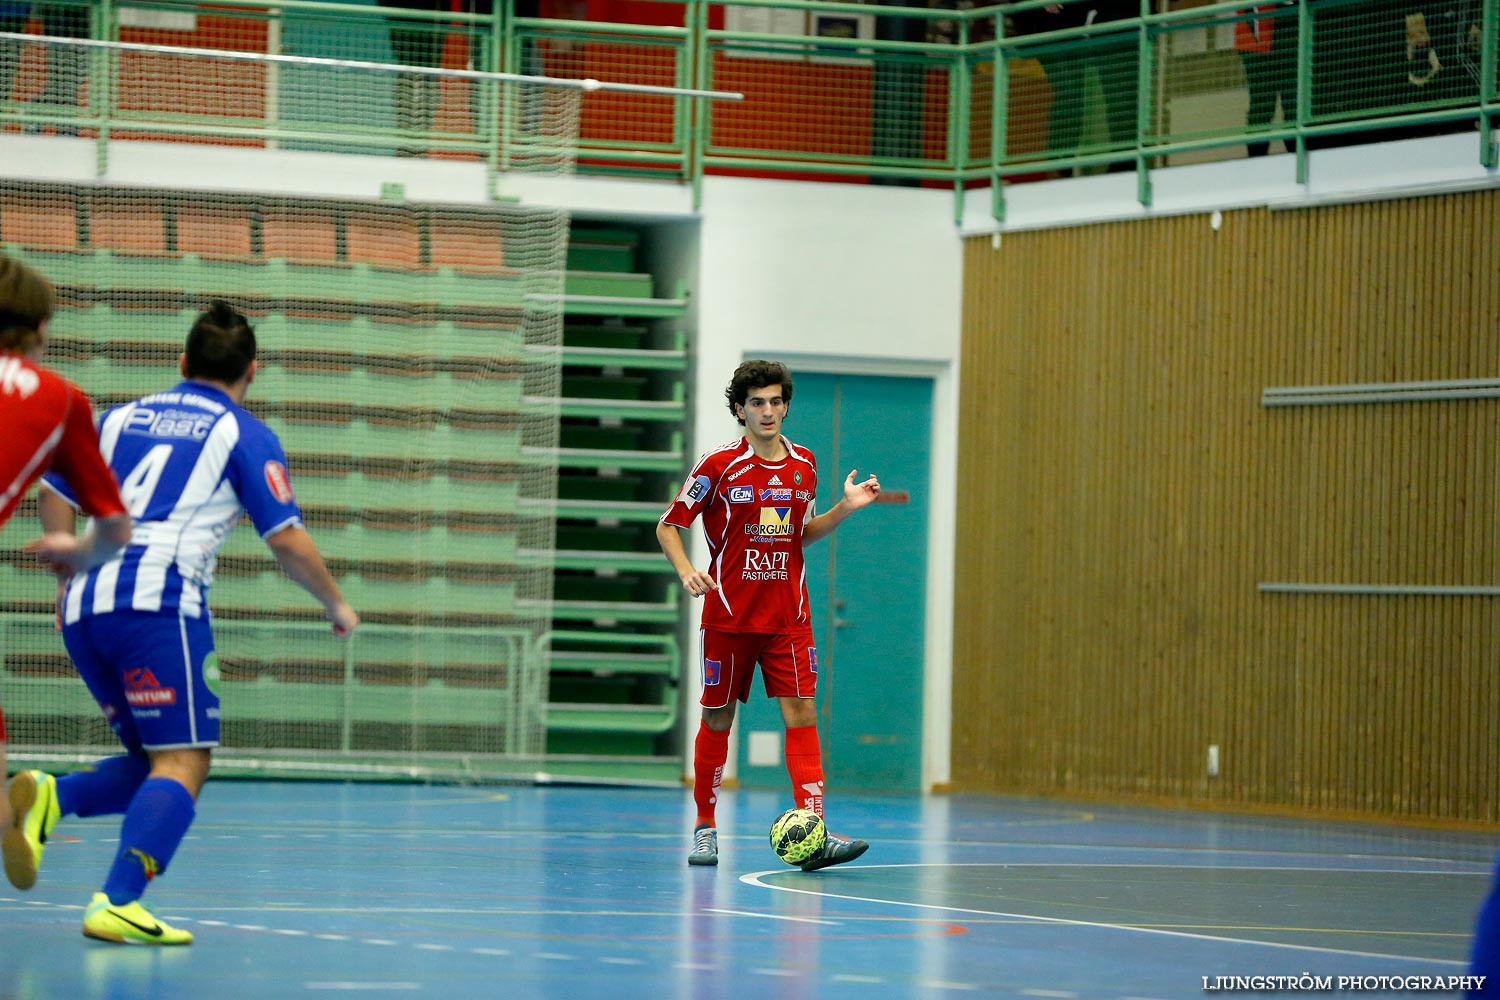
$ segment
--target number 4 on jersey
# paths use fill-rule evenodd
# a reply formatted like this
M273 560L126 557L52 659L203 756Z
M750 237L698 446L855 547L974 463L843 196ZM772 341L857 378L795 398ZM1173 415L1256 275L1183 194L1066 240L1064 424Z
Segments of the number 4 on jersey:
M172 453L172 445L160 444L151 448L124 480L121 485L121 493L131 517L138 518L143 516Z

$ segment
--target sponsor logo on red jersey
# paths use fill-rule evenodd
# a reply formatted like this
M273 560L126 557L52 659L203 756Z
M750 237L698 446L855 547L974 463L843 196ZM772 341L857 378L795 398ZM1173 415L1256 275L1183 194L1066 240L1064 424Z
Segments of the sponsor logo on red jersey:
M740 578L749 581L785 581L790 579L789 568L790 552L785 547L764 551L748 547L745 552L745 561Z
M790 537L794 532L790 516L792 507L760 507L759 524L745 524L745 533L762 537Z
M267 461L264 467L264 473L267 485L275 498L282 503L292 503L294 498L286 468L280 463L275 461Z
M696 477L690 477L684 484L679 500L689 506L692 506L711 492L712 484L707 476L700 475Z
M40 376L36 371L24 364L19 357L0 358L0 392L26 399L36 392L40 384Z

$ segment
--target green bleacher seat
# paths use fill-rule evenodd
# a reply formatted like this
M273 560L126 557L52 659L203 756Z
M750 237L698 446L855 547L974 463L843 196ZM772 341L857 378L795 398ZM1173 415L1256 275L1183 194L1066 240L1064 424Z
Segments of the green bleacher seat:
M490 531L476 531L424 524L438 519L436 514L412 514L404 525L395 522L379 527L349 521L343 524L313 523L308 528L324 557L348 562L373 561L421 562L439 565L456 564L488 564L502 567L515 564L517 557L516 535L501 525ZM252 558L269 555L264 543L250 526L242 525L232 533L221 552L221 556Z
M521 432L517 426L457 427L447 423L426 424L410 421L386 423L364 418L343 421L295 419L279 415L267 415L263 419L280 438L286 450L308 456L337 456L356 459L383 458L438 461L511 462L519 459Z
M556 597L552 605L554 626L565 626L567 622L584 625L608 622L627 624L674 624L678 617L678 605L675 600L658 602L586 600Z
M632 451L640 449L645 431L637 426L603 426L595 424L583 424L565 423L561 429L559 443L561 448L618 451Z
M640 235L630 230L612 228L574 227L570 235L567 252L567 269L579 271L617 272L630 272L635 270Z
M677 717L675 705L626 705L549 702L546 707L546 723L548 730L599 733L665 733L675 725Z
M626 400L642 400L648 398L649 381L646 377L565 372L562 381L562 394L563 398Z
M370 356L497 359L520 357L522 338L518 322L502 322L498 316L490 321L422 320L361 315L333 318L273 311L261 316L256 323L258 340L264 348L318 350L341 354Z
M639 350L643 347L648 331L646 327L637 325L591 325L568 323L564 331L564 344L569 347Z
M590 602L629 603L635 599L638 589L635 579L614 577L559 575L554 582L554 598L560 602Z
M593 550L623 552L639 551L644 541L636 537L636 533L594 524L558 523L556 530L556 546L558 550Z
M515 581L498 576L490 579L442 575L421 576L385 574L366 568L356 571L334 570L345 597L363 615L379 615L403 618L426 612L435 615L486 617L503 617L512 609L515 599ZM229 572L222 566L210 592L210 606L216 614L235 610L270 611L282 609L307 610L310 598L271 564L262 572Z
M498 412L517 413L521 404L520 380L513 377L472 378L441 371L429 374L412 369L402 372L371 370L371 358L333 355L325 365L265 363L259 369L253 391L258 398L289 403L345 403L351 405L371 405L386 401L398 401L402 407L443 409L460 401L466 406Z
M475 511L502 512L514 510L517 504L517 481L499 474L467 476L440 472L407 476L383 475L348 469L346 462L329 465L298 453L288 455L293 488L299 503L306 507L336 508L357 505L382 509L430 510L437 512Z
M366 264L293 262L274 258L214 258L182 253L137 253L104 249L88 251L15 248L12 254L48 274L56 286L146 300L153 296L230 297L249 303L291 301L341 302L361 311L382 303L400 303L403 310L413 305L519 310L524 291L515 272L497 270L480 274L446 267L419 271ZM648 275L588 279L587 288L613 288L610 294L650 296Z
M573 500L615 502L639 501L645 478L639 475L626 475L604 476L574 474L564 471L559 475L558 488L558 500Z
M636 299L652 299L654 291L654 279L648 274L587 272L583 271L569 271L566 276L565 286L567 295Z
M6 610L46 611L53 608L56 596L56 583L50 573L43 572L34 562L26 559L17 550L11 550L0 562L0 593L7 595ZM8 528L8 538L18 543L35 535L34 531L22 537L21 526L13 522Z
M63 306L57 311L49 328L53 338L68 337L95 344L117 341L141 341L151 344L168 344L180 349L192 324L201 310L196 308L170 308L163 306L132 308L124 304L117 306L107 303L97 303L84 307Z

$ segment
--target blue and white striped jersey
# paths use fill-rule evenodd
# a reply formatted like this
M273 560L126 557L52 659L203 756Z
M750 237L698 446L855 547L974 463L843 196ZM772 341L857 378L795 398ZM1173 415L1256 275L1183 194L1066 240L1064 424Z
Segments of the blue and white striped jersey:
M302 521L286 472L284 451L274 432L218 388L202 382L184 381L173 389L109 409L100 420L100 451L120 483L122 497L134 521L131 542L118 557L69 581L63 608L64 624L117 610L175 611L192 618L203 617L220 547L245 510L262 538ZM61 478L48 475L45 484L71 502L75 499Z

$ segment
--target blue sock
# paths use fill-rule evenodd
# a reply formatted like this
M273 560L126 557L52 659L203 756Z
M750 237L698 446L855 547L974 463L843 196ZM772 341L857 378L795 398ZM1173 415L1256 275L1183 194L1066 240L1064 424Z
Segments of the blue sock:
M195 804L191 795L183 785L169 778L148 778L141 786L126 811L121 830L119 849L103 890L108 896L112 905L123 905L139 899L151 879L165 871L195 817Z
M1473 939L1469 974L1486 977L1485 993L1491 992L1500 974L1500 865L1497 865L1495 878L1490 891L1479 912ZM1480 995L1480 991L1472 990L1466 994L1471 997Z
M86 817L124 813L150 770L149 760L145 754L129 754L104 759L93 764L88 769L59 777L56 784L58 803L61 814Z

